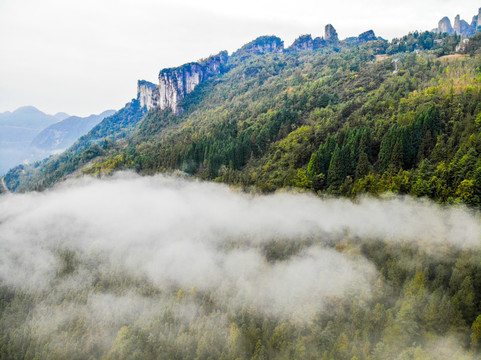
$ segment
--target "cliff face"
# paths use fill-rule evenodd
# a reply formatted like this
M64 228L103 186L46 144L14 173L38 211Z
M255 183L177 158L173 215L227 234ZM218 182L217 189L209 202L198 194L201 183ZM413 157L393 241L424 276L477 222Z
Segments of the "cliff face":
M453 28L455 33L461 35L466 34L469 32L471 32L470 26L466 21L461 19L460 16L461 15L457 15L455 19L455 20Z
M334 25L328 24L325 28L325 40L328 42L335 43L339 41L337 32L333 26Z
M204 74L202 66L197 63L189 63L178 68L162 70L159 75L159 105L161 109L164 109L170 107L174 113L179 113L182 111L178 106L178 104L185 96L193 91L197 85L201 83L204 79Z
M158 78L158 85L143 80L138 82L137 98L141 106L150 109L158 107L162 109L170 108L174 113L179 114L184 110L178 104L199 85L206 80L218 76L223 72L228 59L228 52L224 51L218 54L203 60L186 64L179 67L160 70ZM325 28L325 37L313 39L311 35L300 36L287 50L284 49L284 42L276 36L262 36L247 44L232 54L232 58L242 59L253 55L262 55L268 53L281 53L285 51L296 51L316 50L339 42L337 30L329 23ZM363 41L377 40L375 33L371 30L360 35L356 40Z
M159 86L143 80L138 82L138 87L137 96L141 107L145 107L149 110L156 107L163 109L170 108L174 113L179 114L182 110L178 104L185 96L193 91L202 81L218 75L223 71L223 68L228 58L227 52L224 51L201 61L187 64L180 67L167 69L162 70L159 74Z
M373 30L369 30L359 35L358 38L359 41L364 42L378 40Z
M157 107L159 103L159 91L158 86L154 84L143 80L139 80L138 83L137 97L140 103L141 107L145 107L149 110L152 108Z
M460 18L460 15L456 15L453 26L451 26L451 22L449 18L445 17L439 21L438 26L435 30L440 33L444 33L460 35L465 37L469 37L475 34L476 32L481 30L481 25L480 21L481 17L481 9L479 9L478 15L475 15L472 20L471 24Z
M453 28L452 27L450 19L447 17L445 17L441 19L438 24L438 31L441 33L453 34L454 32Z

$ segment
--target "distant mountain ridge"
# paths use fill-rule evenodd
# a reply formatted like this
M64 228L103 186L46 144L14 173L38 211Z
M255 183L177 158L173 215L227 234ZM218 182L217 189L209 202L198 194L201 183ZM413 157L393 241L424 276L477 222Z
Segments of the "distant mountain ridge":
M24 106L12 112L7 112L0 114L0 173L3 173L13 166L22 162L25 158L25 152L33 138L45 128L59 121L59 119L54 116L46 114L32 106Z
M12 112L5 112L0 114L0 174L4 173L14 166L26 162L31 162L42 159L53 153L63 150L69 146L107 116L112 115L114 111L110 110L98 115L92 115L87 118L71 117L67 113L60 112L54 115L49 115L32 106L24 106Z
M8 112L0 114L0 126L9 126L21 128L36 129L40 130L60 120L54 116L46 114L36 108L32 106L23 106L12 112Z
M40 132L32 141L30 145L38 149L51 152L56 152L64 150L73 144L78 138L87 133L96 125L105 118L114 114L116 110L107 110L98 115L94 115L94 114L84 118L73 116L68 117L63 120L48 127Z

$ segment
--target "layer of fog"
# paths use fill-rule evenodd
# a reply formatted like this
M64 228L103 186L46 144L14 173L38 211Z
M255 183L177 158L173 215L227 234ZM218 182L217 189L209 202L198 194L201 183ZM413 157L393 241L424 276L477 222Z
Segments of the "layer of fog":
M380 200L364 199L355 204L348 200L321 200L313 196L286 193L267 196L250 196L221 185L160 176L144 177L124 173L102 180L87 178L72 180L44 193L11 194L0 196L0 280L5 284L29 291L69 291L92 285L98 273L110 273L116 269L139 279L144 279L159 289L194 289L213 293L220 305L232 310L247 306L272 315L306 319L322 308L324 302L334 297L350 296L369 297L371 279L375 276L374 266L360 256L351 255L332 249L332 240L348 235L393 241L418 241L467 247L478 245L481 233L478 219L463 208L446 208L424 201L396 198ZM299 241L311 239L302 251L282 261L268 262L262 246L276 239ZM59 283L59 253L67 249L78 255L78 269ZM136 301L117 302L131 307Z

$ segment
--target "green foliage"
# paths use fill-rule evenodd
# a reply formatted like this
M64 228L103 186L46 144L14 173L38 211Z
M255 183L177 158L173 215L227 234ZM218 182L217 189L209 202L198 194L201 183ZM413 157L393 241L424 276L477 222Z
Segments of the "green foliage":
M282 43L277 37L260 37L229 58L222 74L201 84L182 101L183 114L175 115L168 110L152 109L147 113L134 101L95 128L65 153L36 164L14 168L4 178L11 190L43 189L75 172L102 175L127 168L146 174L178 169L192 175L236 185L246 189L254 187L266 193L284 187L297 187L319 193L328 193L352 197L364 193L376 194L391 192L429 198L446 203L460 202L476 207L481 204L481 163L478 159L481 152L481 90L479 70L481 64L475 56L441 57L452 53L460 38L443 34L415 32L391 42L371 41L366 43L342 42L335 46L327 45L315 51L269 52ZM477 40L475 35L472 39L473 47Z
M160 289L148 280L115 269L105 270L106 264L71 250L57 252L58 268L52 292L13 289L0 282L0 359L233 359L366 359L479 359L479 342L481 331L481 282L481 253L479 249L461 250L457 248L397 243L345 237L333 246L350 256L361 256L373 263L377 271L371 282L369 295L333 297L323 303L318 312L306 322L266 314L253 308L232 308L217 299L214 291L173 287ZM135 296L135 301L153 305L152 315L141 319L125 314L125 320L99 323L91 320L100 315L75 310L89 305L92 299L111 299L115 297ZM326 242L319 239L301 239L293 240L275 239L263 245L265 260L269 262L286 261L317 241ZM59 285L75 281L87 268L94 274L76 287ZM55 309L54 314L40 321L45 309ZM141 310L132 306L133 313Z

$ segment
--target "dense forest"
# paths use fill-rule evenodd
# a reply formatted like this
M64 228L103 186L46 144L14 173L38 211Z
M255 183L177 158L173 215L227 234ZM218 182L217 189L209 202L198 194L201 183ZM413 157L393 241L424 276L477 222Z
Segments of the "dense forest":
M220 76L203 83L182 102L183 115L174 115L168 110L152 109L146 115L135 99L119 112L100 124L65 153L30 166L20 166L11 170L4 178L8 186L13 191L41 190L74 173L103 175L121 169L132 169L142 174L179 170L198 177L268 192L285 187L296 187L323 194L355 196L361 193L378 194L388 192L431 198L444 203L461 202L479 206L481 191L477 159L481 144L479 139L480 87L479 80L478 35L474 36L462 54L453 55L460 38L455 36L416 32L390 42L380 40L336 43L313 51L286 51L282 53L255 54L238 51L229 58L226 71Z
M284 188L324 198L346 197L356 204L367 195L387 201L393 194L436 201L441 212L452 206L479 220L475 213L481 204L481 35L474 35L466 47L456 52L460 37L419 31L394 41L342 41L314 50L259 54L238 51L229 57L224 73L201 84L180 103L184 111L178 115L157 108L146 111L135 98L117 113L102 122L64 153L30 165L16 166L3 179L12 192L44 191L34 196L49 196L52 186L68 178L71 182L85 174L107 179L121 169L144 175L163 173L227 184L238 191L263 198ZM234 307L220 292L174 283L164 287L144 274L131 273L103 253L85 252L51 243L51 262L57 264L46 288L14 287L3 277L0 283L0 359L314 359L337 360L478 359L481 354L481 247L450 242L429 243L429 227L409 241L391 241L389 236L370 236L349 231L332 234L309 231L257 241L240 232L211 245L225 255L248 250L260 255L266 267L288 266L317 246L356 262L366 261L373 267L364 289L325 297L308 320L265 311L248 303ZM0 231L16 217L0 216ZM9 209L10 195L0 200L0 206ZM111 314L108 304L117 304L120 314ZM75 221L67 219L69 226L76 227ZM213 232L217 237L221 231L214 226ZM310 224L299 221L299 228Z

